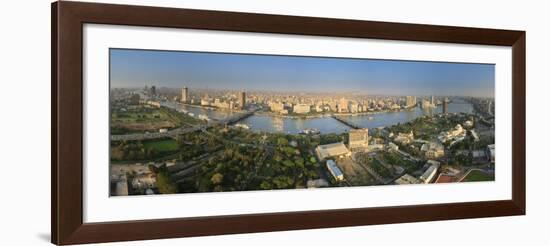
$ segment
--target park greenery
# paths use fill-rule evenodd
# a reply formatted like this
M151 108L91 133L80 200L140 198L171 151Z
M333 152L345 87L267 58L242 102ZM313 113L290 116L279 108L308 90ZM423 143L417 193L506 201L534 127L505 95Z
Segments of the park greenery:
M216 144L221 147L217 152L209 151L209 157L198 160L196 164L201 167L179 181L180 189L186 192L224 191L271 189L284 189L300 187L305 187L307 180L319 178L319 171L321 167L311 151L312 146L318 145L318 139L312 141L310 136L275 134L263 134L237 129L223 129L215 128L209 131L214 134L194 133L186 134L180 138L199 144L200 148L216 148ZM199 151L195 154L203 153Z
M494 181L495 179L494 175L489 174L480 170L473 170L469 172L469 174L461 181L464 182L469 182L488 181Z
M132 141L112 141L110 149L111 153L110 157L112 161L131 161L150 160L154 160L161 157L178 152L178 146L175 140L169 139L154 139L156 140Z
M187 127L190 125L195 125L202 124L205 122L185 114L178 113L176 110L164 107L157 108L146 105L137 105L139 106L125 107L126 108L117 107L112 109L110 123L110 128L111 134L116 135L135 133L156 132L161 129L169 130L181 127Z

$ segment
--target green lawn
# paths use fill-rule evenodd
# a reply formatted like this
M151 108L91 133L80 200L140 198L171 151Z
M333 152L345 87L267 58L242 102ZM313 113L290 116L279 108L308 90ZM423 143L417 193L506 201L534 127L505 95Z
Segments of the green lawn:
M160 140L156 140L144 141L143 144L145 148L150 148L154 149L160 153L161 152L173 152L178 150L178 145L176 141L172 139L158 139Z
M494 181L494 175L490 175L482 171L478 170L473 170L464 178L462 182L469 182L488 181Z

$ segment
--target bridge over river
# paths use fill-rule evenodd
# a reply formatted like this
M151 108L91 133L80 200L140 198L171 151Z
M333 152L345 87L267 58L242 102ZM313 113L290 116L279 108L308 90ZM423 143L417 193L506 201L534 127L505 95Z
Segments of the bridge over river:
M362 127L342 118L335 115L332 115L331 117L340 122L354 129L361 129Z

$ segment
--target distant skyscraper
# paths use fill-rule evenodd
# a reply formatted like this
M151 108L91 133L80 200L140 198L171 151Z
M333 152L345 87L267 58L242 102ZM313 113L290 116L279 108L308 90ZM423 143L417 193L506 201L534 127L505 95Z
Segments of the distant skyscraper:
M153 85L150 89L151 95L156 95L156 87L154 86Z
M348 107L348 100L347 100L344 98L340 99L340 100L338 104L338 112L342 113L346 113L349 112Z
M186 103L189 101L188 89L189 88L185 87L183 88L182 89L181 102Z
M416 97L414 96L407 96L406 99L406 106L407 108L414 107L416 104Z
M244 91L243 91L239 93L239 103L242 110L245 106L246 102L246 95Z
M431 101L430 101L433 107L434 106L436 105L435 98L432 94L431 99Z
M443 114L447 114L448 112L448 100L449 102L448 98L446 98L443 100L443 104L442 111L443 109Z

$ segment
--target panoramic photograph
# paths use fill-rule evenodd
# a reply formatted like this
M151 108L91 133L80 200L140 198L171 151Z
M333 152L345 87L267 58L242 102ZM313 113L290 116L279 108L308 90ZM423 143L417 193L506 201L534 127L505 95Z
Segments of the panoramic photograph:
M489 64L272 55L124 49L110 49L109 136L110 140L109 169L110 196L153 195L162 194L357 187L387 185L413 185L495 181L495 64Z

